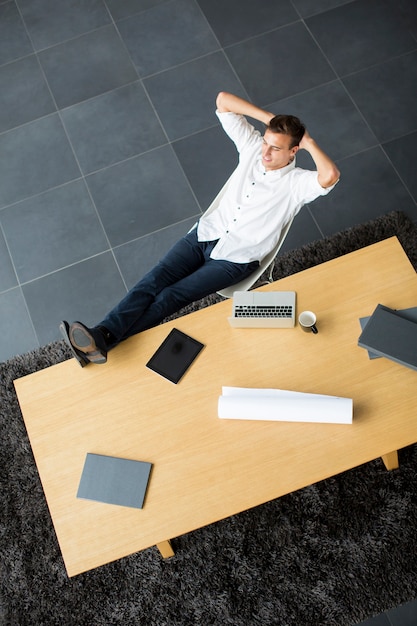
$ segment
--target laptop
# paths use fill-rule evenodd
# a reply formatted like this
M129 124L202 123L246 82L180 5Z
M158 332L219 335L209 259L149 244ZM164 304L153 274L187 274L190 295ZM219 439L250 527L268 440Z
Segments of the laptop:
M293 328L295 325L295 315L296 293L293 291L271 291L267 292L255 291L235 291L233 297L233 305L232 316L228 317L229 324L235 328Z

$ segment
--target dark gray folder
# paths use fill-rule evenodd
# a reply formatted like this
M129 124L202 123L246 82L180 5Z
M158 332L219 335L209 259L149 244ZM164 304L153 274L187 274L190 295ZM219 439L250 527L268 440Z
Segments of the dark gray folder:
M413 307L405 309L395 310L398 315L416 323L417 323L417 307ZM360 324L363 331L369 320L371 316L367 316L359 319ZM369 359L381 358L381 355L368 351Z
M386 357L400 364L415 370L417 370L417 323L405 317L399 312L379 304L378 305L361 334L358 341L358 345L380 356Z
M152 465L151 463L95 454L87 453L83 470L77 494L78 498L91 500L128 507L143 508L144 501Z

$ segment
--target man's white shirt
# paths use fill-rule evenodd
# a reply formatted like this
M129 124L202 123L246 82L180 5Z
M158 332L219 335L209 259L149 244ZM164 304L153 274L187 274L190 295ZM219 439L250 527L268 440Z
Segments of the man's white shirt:
M287 166L276 170L266 171L262 164L262 136L243 116L229 112L216 112L225 131L235 144L239 154L239 164L219 194L220 202L215 210L203 215L198 224L197 231L199 241L208 241L219 240L211 254L211 258L228 260L238 263L246 263L256 260L261 261L276 245L282 229L299 211L303 205L330 192L334 186L325 189L319 185L317 172L296 167L295 160Z

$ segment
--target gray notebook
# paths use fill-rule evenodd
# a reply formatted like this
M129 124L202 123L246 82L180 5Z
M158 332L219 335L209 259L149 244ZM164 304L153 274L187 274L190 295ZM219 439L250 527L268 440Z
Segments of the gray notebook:
M109 456L87 453L83 470L77 494L78 498L92 500L110 504L138 508L143 508L144 501L150 475L152 464L147 462L132 460Z
M411 308L396 310L395 311L398 315L416 323L417 323L417 307L411 307ZM359 319L360 324L363 331L371 316L367 316ZM368 351L369 358L372 359L379 358L383 355L378 354Z
M378 304L378 305L361 334L358 341L358 345L380 356L383 356L409 368L417 370L417 323L403 316L400 312Z

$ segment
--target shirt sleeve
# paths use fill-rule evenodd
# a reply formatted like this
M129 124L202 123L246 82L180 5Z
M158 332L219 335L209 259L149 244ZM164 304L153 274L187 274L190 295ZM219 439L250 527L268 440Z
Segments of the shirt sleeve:
M318 181L318 172L316 171L305 170L301 168L295 168L294 173L294 179L292 189L294 195L299 203L305 204L311 202L320 196L325 196L334 188L338 181L333 185L327 188L323 188Z
M229 137L235 144L239 154L261 142L261 135L247 120L243 115L236 114L232 112L221 112L217 110L216 113L224 130Z

